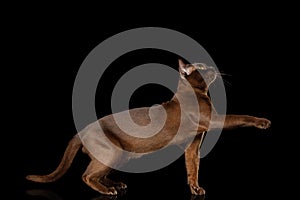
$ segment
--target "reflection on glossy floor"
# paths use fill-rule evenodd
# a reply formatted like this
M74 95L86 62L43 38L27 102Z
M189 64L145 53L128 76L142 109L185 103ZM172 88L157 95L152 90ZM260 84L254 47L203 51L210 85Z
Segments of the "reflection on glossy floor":
M37 190L27 190L26 192L31 198L32 199L40 199L41 197L46 199L53 200L62 200L64 199L53 191L49 190L45 190L39 189ZM108 200L127 199L126 197L126 193L116 196L112 196L100 195L92 198L89 200ZM189 196L191 197L186 199L195 200L204 200L205 198L205 196L201 196L191 195ZM166 196L166 197L160 195L159 194L157 199L168 199L171 197L167 195ZM137 195L141 199L143 199L142 196Z

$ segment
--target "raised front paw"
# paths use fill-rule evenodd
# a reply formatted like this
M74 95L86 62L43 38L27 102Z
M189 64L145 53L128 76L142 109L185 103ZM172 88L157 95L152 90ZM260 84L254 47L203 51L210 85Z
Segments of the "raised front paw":
M254 126L260 129L266 129L270 127L271 123L272 122L267 119L263 118L257 118L255 122L254 121Z
M192 194L195 195L205 195L205 191L202 187L191 185L190 184L190 189Z

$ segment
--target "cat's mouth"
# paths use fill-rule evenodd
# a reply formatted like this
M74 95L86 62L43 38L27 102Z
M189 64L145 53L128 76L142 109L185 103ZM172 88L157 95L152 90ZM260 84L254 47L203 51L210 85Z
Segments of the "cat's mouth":
M213 82L215 81L217 77L217 73L213 66L207 66L206 64L202 63L195 63L192 65L196 67L195 68L199 71L203 78L205 82L208 86Z

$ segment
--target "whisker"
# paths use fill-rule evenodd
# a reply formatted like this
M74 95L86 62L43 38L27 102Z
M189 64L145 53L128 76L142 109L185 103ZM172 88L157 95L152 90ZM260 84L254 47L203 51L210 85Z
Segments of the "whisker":
M224 76L222 75L227 76L233 76L230 74L225 73L221 72L218 72L217 75L219 75Z
M230 87L232 87L232 84L228 81L224 79L223 78L223 82L226 83L224 84Z
M222 80L226 86L232 87L232 85L228 80L224 79L225 78L221 75L229 75L227 74L221 73L217 73L217 77L222 79ZM230 74L229 76L231 76Z
M231 74L227 74L227 73L220 72L221 75L229 76L233 76Z

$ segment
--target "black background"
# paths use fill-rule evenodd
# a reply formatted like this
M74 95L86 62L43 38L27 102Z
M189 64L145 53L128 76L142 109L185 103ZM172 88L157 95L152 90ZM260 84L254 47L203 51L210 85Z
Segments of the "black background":
M12 198L25 199L43 199L47 197L35 197L27 193L47 195L49 199L85 199L102 198L99 194L88 187L82 182L81 177L89 160L82 152L77 155L70 169L61 179L54 183L44 184L32 183L25 180L26 174L47 174L56 168L69 140L76 132L72 116L72 90L76 74L81 64L90 51L105 39L120 32L133 28L149 26L164 27L179 31L193 38L203 46L215 62L220 71L230 75L223 78L231 84L226 86L227 98L227 113L246 114L268 118L273 122L269 130L260 130L252 128L246 128L223 132L217 144L210 154L201 160L199 176L200 185L206 189L206 199L219 199L223 198L238 199L267 199L275 197L280 194L278 186L281 175L278 158L280 154L275 138L279 135L278 104L280 97L281 86L278 82L278 76L281 72L277 70L278 63L286 62L283 49L287 39L280 30L286 30L289 26L272 16L264 16L262 10L258 18L246 18L237 20L229 19L210 21L206 20L194 21L190 24L185 21L147 21L143 23L133 22L108 22L103 18L95 18L93 22L65 17L49 18L42 15L24 16L8 23L7 34L9 62L7 87L8 101L7 105L10 109L8 135L11 148L5 149L6 155L11 164L7 166L12 172L3 175L9 175L6 184ZM112 174L112 178L125 182L129 186L127 193L118 199L191 199L187 185L183 156L171 165L155 172L140 174L134 174L119 172ZM150 62L162 63L177 69L177 55L157 50L141 50L124 55L112 64L99 84L96 99L97 115L101 117L110 114L110 100L111 90L116 80L131 67ZM147 106L168 100L172 95L168 90L158 86L149 85L140 88L133 96L130 103L131 107Z

